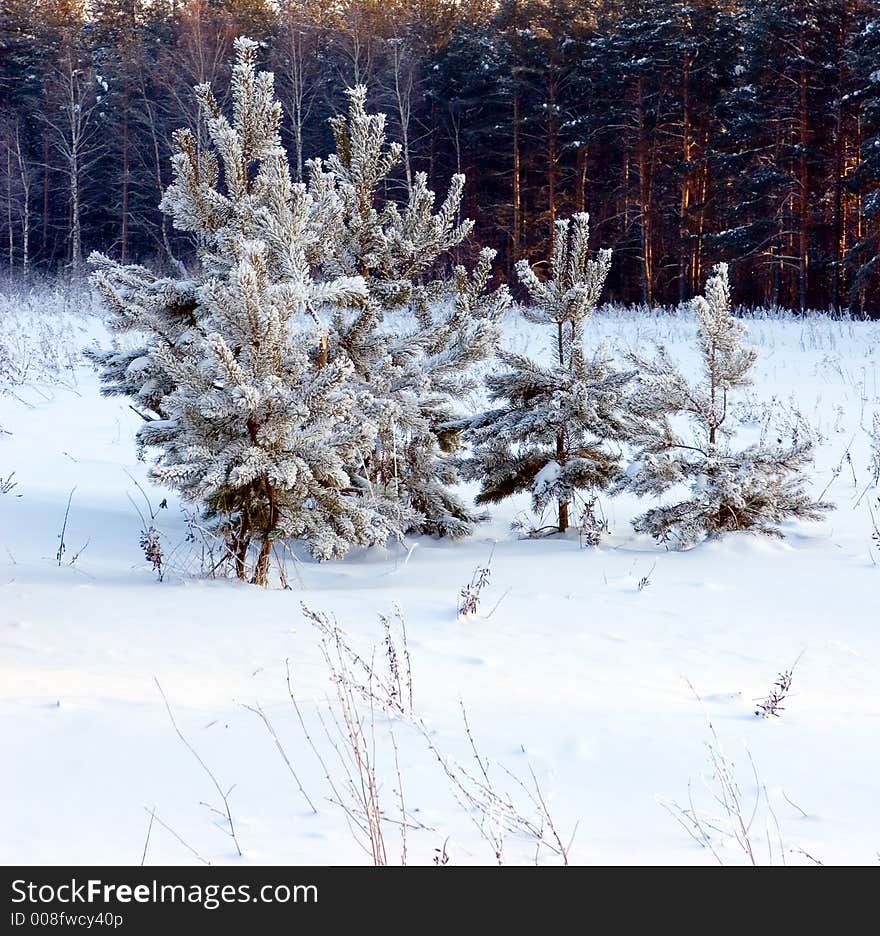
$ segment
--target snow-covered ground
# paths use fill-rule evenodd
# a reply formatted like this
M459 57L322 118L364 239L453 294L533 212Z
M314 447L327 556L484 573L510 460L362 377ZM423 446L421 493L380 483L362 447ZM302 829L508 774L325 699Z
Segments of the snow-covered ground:
M596 549L580 549L577 536L523 541L509 530L527 500L510 501L468 542L423 540L322 565L302 558L289 564L289 589L266 590L195 576L202 555L173 496L150 486L131 440L139 419L122 400L101 398L96 377L83 362L69 370L31 342L32 366L0 395L0 485L13 470L15 486L0 498L0 801L5 805L0 860L5 863L261 863L369 863L328 781L318 753L345 803L344 745L326 707L332 688L315 626L301 613L300 602L333 616L379 672L387 666L380 615L402 609L411 661L413 709L426 728L367 709L389 863L400 861L400 788L407 818L406 860L430 864L445 846L450 864L494 863L497 838L506 864L534 862L536 839L506 831L512 819L497 808L482 816L460 803L435 752L454 774L483 778L462 719L463 706L476 749L489 763L490 784L529 820L541 812L532 772L572 863L703 863L748 861L735 840L706 742L734 765L756 862L876 863L880 849L880 552L871 537L879 492L870 486L868 429L880 403L880 324L780 317L752 320L746 337L760 349L755 384L735 410L744 439L786 434L799 410L822 436L811 487L838 505L825 522L788 526L784 542L737 535L676 554L633 534L628 521L645 506L628 497L602 500L613 533ZM30 336L72 350L102 337L101 323L58 302L33 302L30 312L6 303L0 335L20 359ZM695 366L694 322L688 317L605 310L587 330L619 350L665 340L677 357ZM170 570L158 583L138 544L144 502L140 483L156 511ZM475 617L457 618L458 592L491 556L491 577ZM756 718L756 703L797 659L791 688L779 718ZM243 857L238 858L213 781L175 731L157 681L181 732L225 791ZM506 343L535 350L542 338L510 314ZM713 848L698 845L675 804L698 813ZM261 707L316 811L312 810L260 716L244 706ZM288 694L287 664L311 745ZM557 864L560 856L540 847L538 861ZM68 503L64 553L56 558Z

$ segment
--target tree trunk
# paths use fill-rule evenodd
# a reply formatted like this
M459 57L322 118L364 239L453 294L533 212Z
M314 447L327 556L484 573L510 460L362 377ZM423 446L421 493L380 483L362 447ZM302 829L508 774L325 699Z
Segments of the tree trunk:
M569 525L569 503L560 498L558 502L558 528L560 533L565 533ZM566 437L564 430L560 430L556 437L556 462L561 466L566 462L566 451L565 447ZM560 320L557 324L557 342L558 360L561 368L565 365L564 342L564 329L563 324Z
M269 567L271 555L272 542L271 538L277 528L279 520L279 515L273 485L264 478L262 487L269 506L268 527L262 534L260 545L260 549L251 580L251 583L262 587L269 587Z
M127 261L128 247L129 215L130 167L129 138L128 103L126 95L125 108L125 114L123 120L123 135L122 146L123 152L120 238L120 256L123 263Z
M429 185L433 190L436 185L435 179L436 169L436 141L438 133L437 120L437 106L434 94L431 95L430 118L428 141L428 173Z
M7 138L6 145L6 193L7 215L8 237L8 261L9 273L12 274L14 263L14 232L12 218L12 152L10 142Z
M559 157L558 146L558 123L556 111L557 105L557 78L555 74L555 67L551 61L550 72L548 79L548 99L547 152L548 213L549 241L552 245L557 214L557 197Z
M520 106L518 89L514 86L513 97L513 124L512 128L513 136L513 212L512 255L509 265L512 270L514 261L519 259L522 254L523 233L522 212L520 126Z
M245 511L239 522L239 527L234 536L231 550L235 564L235 570L237 578L243 581L247 581L247 558L251 540L250 517Z
M845 230L843 206L843 186L845 167L845 142L843 138L843 127L842 108L838 100L837 104L833 198L832 235L834 239L831 279L830 303L833 311L839 314L841 307L841 276L845 243Z
M799 76L799 113L798 128L799 142L798 175L798 301L801 312L805 312L808 304L809 241L809 183L807 153L809 134L808 93L808 77L806 69L802 67ZM805 30L801 29L800 48L802 62L806 54L805 39Z
M695 247L692 254L693 264L691 275L692 291L703 282L703 242L706 224L706 207L708 199L708 188L710 178L708 160L703 157L697 179L696 187L697 191L696 195L698 203ZM710 145L710 131L708 127L703 132L702 151L705 155Z
M559 500L558 507L558 528L560 533L565 533L569 526L569 503L565 501Z
M693 255L694 249L689 229L691 198L692 171L690 164L693 157L691 131L690 83L691 62L689 54L683 63L682 82L682 112L683 116L682 135L682 159L684 164L682 172L679 217L680 258L679 263L679 302L683 302L690 298L694 285L690 279L694 265Z
M582 144L577 148L576 157L576 179L575 202L577 211L587 211L587 178L588 156L589 152L587 144Z
M41 230L41 255L44 265L48 257L48 233L50 198L49 167L49 138L44 130L42 161L43 168L42 177L42 207Z
M642 272L642 301L650 306L653 296L652 217L651 172L649 154L649 144L645 122L645 106L643 82L639 78L637 93L637 113L640 219L640 229Z
M164 190L164 184L161 171L162 161L160 152L159 139L152 102L148 98L145 86L142 80L140 88L143 110L148 120L152 147L153 167L155 174L156 192L158 200L161 200ZM175 256L168 234L167 217L164 212L160 212L160 233L162 245L170 261L176 266L182 266Z
M269 581L269 566L271 555L271 541L267 535L261 542L260 550L251 580L251 584L263 587L268 587Z
M30 259L29 248L30 226L30 193L31 179L29 175L29 167L25 159L21 143L20 129L17 125L15 138L16 146L16 154L22 189L22 217L21 221L22 233L22 271L24 278L28 276Z
M70 187L70 197L71 201L70 214L71 254L70 256L71 267L75 273L79 271L82 259L81 234L80 200L78 154L73 150L70 159L69 175Z
M569 502L560 498L558 500L558 529L560 533L565 533L569 526ZM558 432L556 442L556 448L557 462L560 466L564 464L565 460L565 436L564 432Z
M412 173L410 151L410 122L412 102L412 73L404 75L404 45L401 39L394 47L394 74L395 96L401 130L402 153L408 193L412 190Z
M840 313L842 306L842 277L847 235L846 216L846 207L844 197L844 181L847 169L847 146L845 110L843 100L848 84L847 57L849 34L849 13L848 2L843 2L841 9L841 18L838 45L838 59L834 145L834 166L832 235L834 239L830 297L831 307L835 313Z

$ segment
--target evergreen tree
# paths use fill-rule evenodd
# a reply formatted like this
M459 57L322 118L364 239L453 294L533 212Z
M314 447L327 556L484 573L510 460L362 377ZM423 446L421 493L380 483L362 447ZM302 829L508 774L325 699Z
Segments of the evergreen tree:
M631 356L640 373L633 401L635 411L657 423L637 440L637 454L619 486L640 495L660 495L681 484L688 485L687 498L654 508L632 521L636 531L649 533L661 542L672 541L684 549L704 538L739 530L779 536L778 524L790 518L817 519L832 505L812 499L804 489L801 472L812 459L812 438L794 439L788 447L772 448L757 444L738 451L731 447L733 433L728 424L730 394L749 383L748 373L756 358L756 350L741 345L744 326L731 315L727 266L720 263L706 283L705 296L694 299L704 377L697 385L689 384L661 346L654 360ZM670 417L685 417L694 431L681 433Z
M438 209L424 173L415 173L403 204L378 195L401 158L401 145L386 142L384 115L365 112L366 89L360 85L349 92L349 113L332 121L337 151L326 160L309 163L310 189L316 201L331 194L341 204L341 224L333 236L327 236L328 254L321 265L326 277L363 276L367 294L355 310L338 309L327 336L327 355L348 360L357 375L367 417L379 427L375 444L362 466L374 491L397 504L399 525L410 532L457 536L467 534L479 517L451 488L457 481L456 434L447 427L461 411L460 401L475 385L472 365L490 356L498 340L498 319L510 300L505 287L487 291L494 251L484 249L472 271L455 265L450 276L442 274L443 256L463 242L472 229L472 222L457 219L465 176L453 175L448 194Z
M371 446L377 429L367 416L347 358L328 359L321 308L345 308L364 301L368 293L362 277L341 275L316 282L312 275L341 220L341 206L332 190L311 193L291 182L287 159L279 141L280 106L274 98L272 74L254 72L255 42L239 38L232 80L232 122L223 115L208 86L196 88L210 146L200 151L190 130L175 134L174 178L161 204L178 228L199 238L201 266L198 275L182 281L159 278L142 267L122 266L98 254L94 282L108 303L114 328L146 335L145 344L134 354L108 352L98 355L108 393L128 393L151 412L138 434L138 444L158 454L152 476L198 504L226 535L237 576L266 585L272 544L280 538L302 538L319 559L343 554L351 545L382 543L397 532L365 478L351 473ZM251 544L260 547L252 568L248 565Z
M569 220L557 220L550 276L542 282L525 259L517 263L517 272L533 303L522 310L527 320L550 328L555 344L555 360L547 366L525 355L502 351L497 355L503 368L485 379L493 407L467 422L474 453L465 463L468 476L481 482L477 503L496 503L518 492L530 491L534 510L540 514L553 501L557 506L557 530L564 533L570 524L570 508L578 493L603 491L619 476L620 454L614 444L631 436L637 426L624 407L626 385L632 374L617 371L606 349L600 348L590 357L583 349L584 325L595 310L610 266L610 250L600 250L596 259L590 259L588 215L578 213Z

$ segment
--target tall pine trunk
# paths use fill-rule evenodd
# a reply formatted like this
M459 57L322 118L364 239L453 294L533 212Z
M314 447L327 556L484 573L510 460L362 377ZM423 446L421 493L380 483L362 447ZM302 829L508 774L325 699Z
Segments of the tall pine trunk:
M123 155L120 230L120 255L123 262L127 260L128 253L129 229L130 169L129 128L127 94L126 96L125 113L123 121L123 136L122 145Z
M808 74L806 68L802 66L799 77L798 141L799 145L798 166L798 238L797 246L798 266L798 303L801 313L806 311L808 303L809 249L809 222L810 200L808 159L809 125ZM802 28L799 40L801 59L803 62L807 53L805 32Z
M653 299L653 265L652 242L653 237L652 222L651 162L645 117L646 105L643 81L640 77L637 86L637 149L639 180L639 193L641 258L642 274L642 301L649 306Z
M7 139L6 152L6 196L7 216L8 238L8 263L9 273L12 274L14 263L14 231L12 217L12 154L11 145Z
M569 502L560 498L558 502L558 529L560 533L565 533L569 525ZM566 438L564 429L560 428L556 437L556 461L560 466L564 464L566 459ZM557 339L558 361L561 369L565 363L564 342L564 330L562 322L557 322Z

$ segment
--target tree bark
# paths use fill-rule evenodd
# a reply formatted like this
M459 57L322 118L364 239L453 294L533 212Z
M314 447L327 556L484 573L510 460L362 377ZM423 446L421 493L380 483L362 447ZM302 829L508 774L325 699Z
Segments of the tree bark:
M12 155L11 142L8 138L5 142L6 156L6 196L7 216L8 238L8 263L9 273L12 274L14 263L14 231L12 217Z
M798 131L799 141L798 176L798 302L801 312L805 312L808 305L809 246L809 182L807 153L809 140L808 85L808 74L805 67L801 67L799 77L799 108ZM806 55L805 30L800 31L800 46L801 60L804 61Z
M21 182L22 198L22 217L21 221L22 233L22 274L26 279L29 273L30 255L30 189L31 185L30 170L23 151L21 140L20 127L16 125L15 133L16 155Z
M653 300L652 209L652 186L649 144L645 122L645 102L643 81L640 77L637 86L637 149L639 176L639 192L641 256L642 266L642 301L650 306Z

